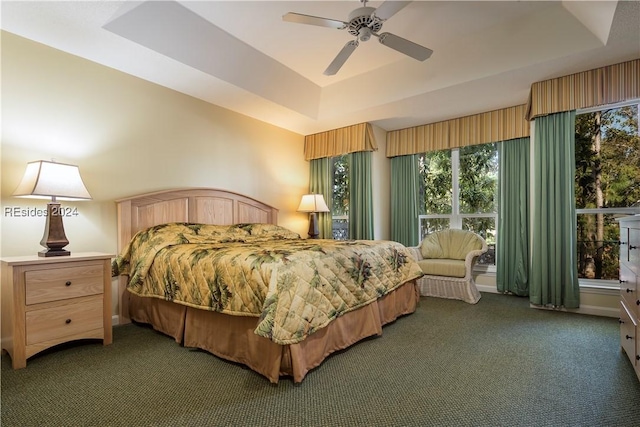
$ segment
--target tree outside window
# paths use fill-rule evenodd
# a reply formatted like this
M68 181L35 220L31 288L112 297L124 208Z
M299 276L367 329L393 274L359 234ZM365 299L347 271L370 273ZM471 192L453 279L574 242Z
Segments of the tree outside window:
M453 212L452 207L453 188L451 150L442 150L422 154L418 156L420 177L419 184L419 197L418 206L420 217L420 241L427 235L433 232L450 228L450 220Z
M333 238L336 240L345 240L349 239L349 229L348 225L349 211L349 157L347 154L338 156L332 158L332 177L333 175L332 210Z
M613 281L618 279L619 233L619 226L615 219L621 216L640 212L640 138L638 132L638 104L606 109L576 115L575 137L576 145L575 192L577 216L577 232L578 274L581 279L608 280Z

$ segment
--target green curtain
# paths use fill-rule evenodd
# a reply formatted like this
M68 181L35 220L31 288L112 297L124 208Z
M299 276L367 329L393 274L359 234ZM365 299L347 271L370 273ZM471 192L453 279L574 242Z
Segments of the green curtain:
M529 233L530 215L529 211L530 197L529 188L530 176L530 137L504 141L499 144L499 175L498 190L499 218L496 251L496 279L498 292L510 293L520 296L529 296L528 272L529 268Z
M349 153L349 239L372 240L374 235L373 224L373 207L371 171L372 155L371 151Z
M418 246L419 240L418 206L417 208L419 173L417 155L405 155L391 158L391 239L400 243L406 246Z
M310 180L309 191L314 194L322 194L329 209L332 210L332 174L330 158L318 158L310 161ZM332 212L326 213L317 213L319 233L318 239L333 239Z
M575 110L536 118L534 138L534 201L532 228L532 262L530 272L530 300L531 304L557 307L578 308L580 298L577 269L576 218L574 190L575 152Z

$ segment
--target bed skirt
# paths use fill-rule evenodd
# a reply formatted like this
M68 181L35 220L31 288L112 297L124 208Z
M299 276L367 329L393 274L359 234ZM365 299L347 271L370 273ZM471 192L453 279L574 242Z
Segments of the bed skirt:
M266 377L273 383L277 383L280 377L289 376L297 383L301 382L310 370L320 365L324 359L332 353L346 348L365 338L382 334L382 326L395 320L401 316L415 311L420 296L415 280L403 285L369 305L345 314L332 322L326 327L317 331L299 343L287 345L280 345L254 333L258 321L256 317L233 316L189 307L154 298L145 298L130 294L129 305L131 319L136 322L149 324L156 330L174 338L177 342L185 346L202 349L224 359L243 364Z

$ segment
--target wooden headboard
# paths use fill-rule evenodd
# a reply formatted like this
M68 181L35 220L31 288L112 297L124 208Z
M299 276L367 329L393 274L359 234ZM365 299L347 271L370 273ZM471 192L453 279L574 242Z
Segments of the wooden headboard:
M229 225L241 223L264 223L277 224L278 209L254 199L237 193L218 189L196 188L160 191L116 200L117 208L118 241L117 246L119 254L137 232L151 226L171 222L182 222L201 223L219 225ZM118 287L120 324L129 322L128 307L128 294L126 290L127 276L120 276Z

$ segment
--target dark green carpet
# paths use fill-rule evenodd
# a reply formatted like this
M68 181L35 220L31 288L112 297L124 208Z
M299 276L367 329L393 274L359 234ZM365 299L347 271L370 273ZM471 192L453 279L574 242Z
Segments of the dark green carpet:
M365 341L326 360L298 386L285 378L277 385L242 367L219 359L207 353L181 347L171 339L137 325L114 327L114 344L105 347L95 342L60 347L29 359L27 369L12 371L8 355L1 358L2 426L288 426L640 426L640 385L626 356L620 351L617 319L533 310L525 299L485 293L477 305L441 299L423 298L417 312L385 327L383 336Z

